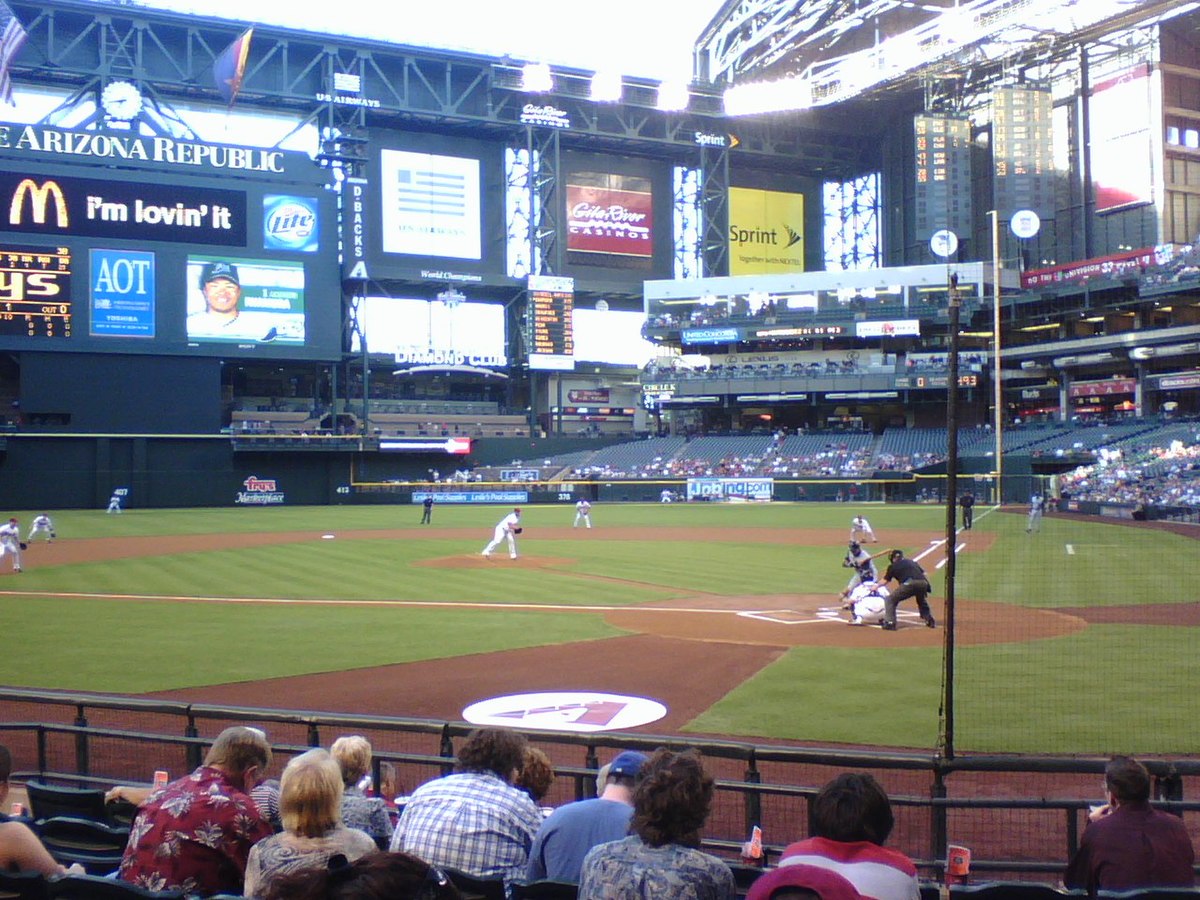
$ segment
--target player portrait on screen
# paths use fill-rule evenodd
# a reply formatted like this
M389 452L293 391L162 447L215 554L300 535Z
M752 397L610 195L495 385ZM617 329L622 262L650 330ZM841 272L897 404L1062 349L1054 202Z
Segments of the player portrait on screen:
M303 344L305 339L304 296L305 281L303 264L269 260L225 259L190 257L188 263L188 298L187 337L189 341L216 342Z

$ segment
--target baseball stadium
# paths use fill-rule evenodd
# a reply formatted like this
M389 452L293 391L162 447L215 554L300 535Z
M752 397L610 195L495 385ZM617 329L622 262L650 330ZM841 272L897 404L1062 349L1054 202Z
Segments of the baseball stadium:
M372 786L393 767L400 801L450 769L477 728L515 729L553 762L545 808L596 796L598 769L622 751L697 750L716 787L699 846L729 864L742 897L808 833L822 787L845 772L870 773L886 791L895 821L886 845L912 861L923 898L1088 896L1063 873L1086 840L1113 758L1134 756L1150 774L1152 806L1200 837L1199 591L1193 583L1200 519L1200 19L1197 3L1138 0L946 0L729 0L694 40L694 76L680 105L665 104L666 85L629 74L613 100L591 94L594 72L563 63L535 86L527 60L92 0L9 1L0 14L0 440L0 745L12 753L11 802L56 862L103 877L119 867L132 831L104 792L188 775L232 725L265 731L275 780L293 758L349 734L370 740ZM184 896L123 882L0 873L0 897ZM463 897L578 896L464 876ZM1200 896L1193 886L1149 881L1120 897Z

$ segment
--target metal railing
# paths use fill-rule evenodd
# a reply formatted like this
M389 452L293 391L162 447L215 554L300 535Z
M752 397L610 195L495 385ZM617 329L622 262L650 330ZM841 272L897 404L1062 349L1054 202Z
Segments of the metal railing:
M970 755L948 759L933 753L769 745L674 735L604 732L584 734L522 729L523 734L551 755L557 777L553 797L558 803L592 796L601 758L624 749L698 748L717 779L717 797L705 833L705 847L734 857L754 824L780 839L766 844L768 858L777 858L786 844L807 834L807 804L833 774L847 770L871 771L902 789L889 791L898 826L890 843L910 856L926 876L943 876L947 845L970 835L973 869L1003 877L1037 874L1054 881L1076 846L1088 805L1096 800L1107 757ZM229 706L14 689L0 690L0 734L14 752L16 780L32 778L90 786L141 782L167 758L190 770L199 765L212 738L229 724L253 724L271 731L274 753L286 758L350 732L368 735L374 747L374 778L378 785L381 762L391 762L406 782L414 785L452 769L456 744L476 727L465 722ZM1156 805L1199 822L1200 801L1184 801L1186 779L1200 779L1199 759L1143 759L1154 777ZM1032 796L1034 778L1059 786L1063 797ZM157 727L143 727L146 720L159 720Z

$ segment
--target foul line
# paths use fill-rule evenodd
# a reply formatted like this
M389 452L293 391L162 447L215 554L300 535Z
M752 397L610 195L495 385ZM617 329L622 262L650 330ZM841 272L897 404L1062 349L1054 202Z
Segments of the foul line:
M680 607L578 605L518 603L501 603L477 601L348 600L277 598L204 597L181 595L136 595L107 593L51 592L0 591L0 597L50 597L64 599L126 600L135 601L185 601L224 604L261 604L294 605L404 607L417 608L453 608L499 610L517 609L531 611L643 612L736 615L754 611L711 608Z

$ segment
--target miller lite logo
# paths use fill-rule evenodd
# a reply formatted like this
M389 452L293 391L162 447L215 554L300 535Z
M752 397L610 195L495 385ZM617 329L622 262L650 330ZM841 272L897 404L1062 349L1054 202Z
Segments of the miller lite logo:
M260 479L255 476L250 476L242 483L248 492L273 492L277 490L275 479Z
M69 229L69 213L65 196L59 184L53 180L47 180L40 185L31 178L26 178L19 182L14 192L10 204L9 224L19 227L22 223L26 195L30 198L31 221L35 224L41 225L46 223L48 206L52 198L55 206L57 228Z

